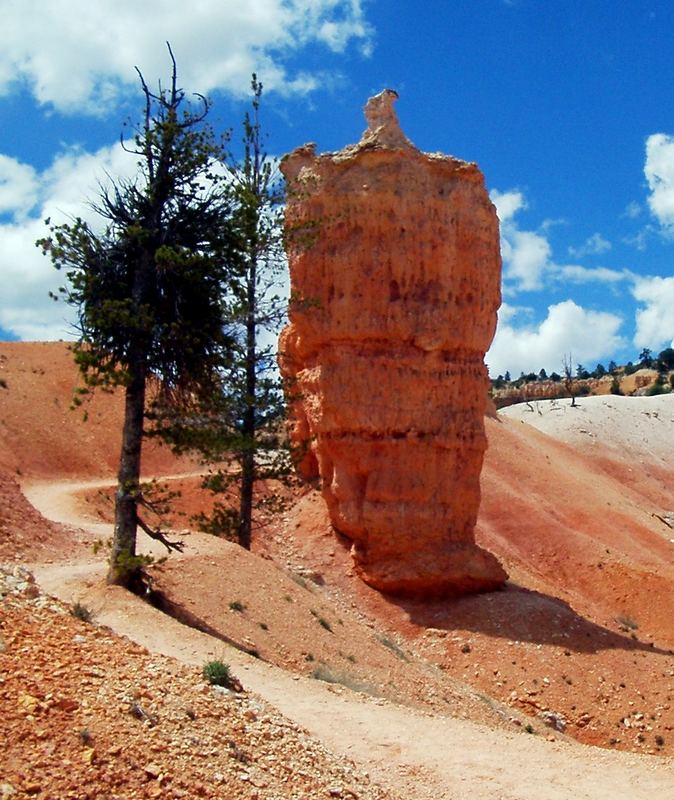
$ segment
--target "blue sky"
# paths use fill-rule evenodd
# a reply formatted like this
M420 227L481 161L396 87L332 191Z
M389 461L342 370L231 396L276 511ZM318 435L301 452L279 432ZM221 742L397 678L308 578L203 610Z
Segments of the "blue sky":
M172 42L184 88L209 94L215 102L212 122L223 129L237 125L245 108L251 72L255 69L265 85L263 120L272 152L280 154L311 140L322 150L334 150L358 139L364 127L361 108L368 96L390 86L399 92L398 112L404 132L420 149L445 152L480 164L501 219L505 296L496 337L487 359L492 374L559 370L566 354L591 369L599 362L635 360L643 346L658 351L673 344L674 322L674 5L668 0L583 0L426 0L195 0L190 6L163 0L22 0L0 0L0 333L1 338L41 339L68 337L67 307L47 299L59 277L33 245L44 232L43 219L88 214L85 199L95 199L97 182L104 174L127 175L134 163L117 145L122 122L142 109L134 65L153 83L168 73L165 40Z

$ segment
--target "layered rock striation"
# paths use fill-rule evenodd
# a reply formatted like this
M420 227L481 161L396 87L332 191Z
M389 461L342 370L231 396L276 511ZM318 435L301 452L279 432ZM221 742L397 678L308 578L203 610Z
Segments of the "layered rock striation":
M355 564L363 580L382 591L423 596L497 588L507 577L495 558L475 544L473 533L480 501L479 479L486 443L483 421L489 384L483 358L494 333L500 297L500 263L498 221L477 166L444 155L421 153L402 134L392 107L396 93L386 90L369 101L365 110L368 126L360 142L339 152L316 155L313 144L300 147L281 163L288 187L286 219L291 280L290 323L280 338L280 367L291 388L291 437L302 450L299 467L306 480L318 479L336 531L352 541Z

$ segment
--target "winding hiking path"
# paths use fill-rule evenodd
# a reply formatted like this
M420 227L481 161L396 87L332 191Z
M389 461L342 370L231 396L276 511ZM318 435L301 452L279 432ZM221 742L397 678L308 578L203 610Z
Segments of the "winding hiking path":
M85 556L76 562L33 565L33 569L43 589L67 602L83 598L95 612L97 620L155 652L174 657L185 664L200 665L214 657L225 657L244 685L319 739L335 753L347 756L369 771L371 777L402 797L424 800L607 800L674 800L674 764L672 760L607 751L567 742L549 742L539 737L493 730L464 720L424 713L346 691L321 682L297 676L246 655L194 629L190 629L119 588L103 586L104 564ZM48 519L84 529L97 539L111 536L111 525L84 518L74 495L84 490L109 486L111 481L33 482L23 488L28 499ZM218 552L219 541L211 536L190 535L190 553Z

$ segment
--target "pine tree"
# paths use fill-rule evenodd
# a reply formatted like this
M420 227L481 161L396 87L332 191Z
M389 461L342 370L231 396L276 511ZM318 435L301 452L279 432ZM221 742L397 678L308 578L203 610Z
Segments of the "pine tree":
M152 382L157 382L154 397L163 407L192 405L208 400L219 385L223 368L230 360L232 339L225 325L225 294L240 264L233 224L233 200L230 186L219 167L225 156L224 145L205 121L211 103L199 94L191 104L177 84L176 63L169 46L173 68L169 88L152 92L138 69L145 106L141 123L134 126L131 140L122 137L122 146L139 161L135 179L111 181L111 187L102 189L94 208L106 227L99 233L82 220L49 228L51 234L37 243L59 269L64 269L68 280L60 293L77 311L79 338L72 348L85 385L82 391L122 386L125 396L124 418L115 507L115 521L108 582L133 587L142 579L143 560L136 555L137 527L163 542L168 550L181 549L182 543L169 540L161 530L152 528L139 512L141 507L152 508L140 485L141 455Z
M253 74L251 110L243 118L242 159L228 161L227 168L235 204L233 219L241 268L228 305L229 330L234 339L232 358L223 372L220 394L213 397L208 415L173 417L164 419L164 436L176 448L199 453L212 467L203 484L216 495L213 514L198 514L197 521L202 529L238 542L242 546L250 550L255 510L273 513L283 507L282 493L269 489L256 497L255 488L268 481L294 482L291 455L286 443L282 424L285 413L284 395L276 364L276 338L286 313L286 303L278 294L285 275L286 265L283 249L283 213L284 187L275 162L266 152L260 117L262 85Z

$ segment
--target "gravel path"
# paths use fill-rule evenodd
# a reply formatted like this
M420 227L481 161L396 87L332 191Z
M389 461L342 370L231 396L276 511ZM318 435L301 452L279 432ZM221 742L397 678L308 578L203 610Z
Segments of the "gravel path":
M118 588L101 588L102 565L87 558L75 563L33 565L34 573L45 590L68 602L88 591L87 603L95 602L97 620L154 652L171 656L186 664L201 664L214 656L226 658L246 688L265 699L295 723L302 726L336 754L349 757L370 773L374 780L410 798L445 800L569 800L650 800L654 797L674 800L674 763L670 760L607 751L564 742L552 742L521 732L509 734L458 719L421 713L313 680L298 677L236 651L200 632L189 629ZM45 517L87 529L96 537L109 535L110 527L82 518L72 495L94 484L69 482L65 483L33 483L26 491L32 503ZM204 548L217 547L217 539L204 539Z

